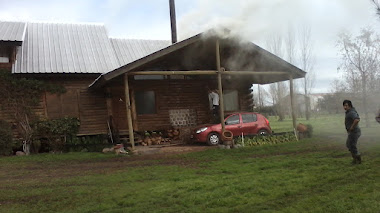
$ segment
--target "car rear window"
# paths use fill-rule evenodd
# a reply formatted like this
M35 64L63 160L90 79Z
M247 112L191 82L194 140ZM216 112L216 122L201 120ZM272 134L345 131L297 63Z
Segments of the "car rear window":
M233 115L231 116L227 119L225 123L227 124L225 125L229 125L238 124L240 123L239 115Z
M256 122L257 120L257 115L255 114L242 114L242 117L243 123L247 123Z

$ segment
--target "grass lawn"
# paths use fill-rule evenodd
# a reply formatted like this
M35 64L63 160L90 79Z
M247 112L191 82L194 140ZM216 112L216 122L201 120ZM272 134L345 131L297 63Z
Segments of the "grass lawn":
M267 145L228 150L222 149L210 149L205 151L173 155L119 156L111 154L91 153L44 154L29 156L0 158L0 212L216 212L359 212L380 212L380 125L374 122L370 128L362 128L362 136L359 140L359 149L362 153L363 163L359 165L351 165L350 155L345 147L344 113L338 115L313 118L309 121L300 120L299 122L313 124L315 137L298 141L273 145ZM291 121L276 122L274 118L270 118L272 128L276 131L291 131Z

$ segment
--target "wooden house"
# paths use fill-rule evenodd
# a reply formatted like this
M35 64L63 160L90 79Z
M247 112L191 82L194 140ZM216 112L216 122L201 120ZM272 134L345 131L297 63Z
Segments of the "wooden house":
M230 35L226 31L222 35L213 31L202 33L172 45L167 41L148 41L125 39L109 39L104 25L27 23L21 42L21 46L17 46L16 60L11 69L14 75L37 78L66 86L67 92L60 96L48 94L42 96L38 114L46 118L56 118L66 116L74 116L80 119L80 135L105 134L112 128L116 129L122 134L132 135L133 131L159 130L175 127L190 128L210 121L210 112L207 87L219 89L222 93L221 100L224 111L243 111L250 110L250 89L253 84L264 84L281 81L290 80L305 77L305 72L252 43ZM2 26L6 22L0 22L0 40L4 40ZM6 114L0 112L0 119L12 120Z

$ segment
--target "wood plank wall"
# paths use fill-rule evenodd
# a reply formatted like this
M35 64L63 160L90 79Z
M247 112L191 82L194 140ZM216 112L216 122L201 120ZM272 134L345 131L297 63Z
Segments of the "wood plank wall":
M88 85L93 81L93 77L89 78L84 77L80 78L57 78L48 82L52 83L62 85L66 88L67 92L61 95L51 94L47 93L42 95L38 106L34 107L33 110L40 119L49 119L62 118L66 116L73 117L78 117L80 120L80 124L79 135L84 135L107 134L108 129L107 120L107 111L106 100L103 91L94 92L88 91ZM8 107L2 106L0 109L0 119L4 119L15 126L14 111ZM14 136L18 136L16 127L14 129Z
M106 134L108 129L107 120L107 110L106 99L103 91L89 91L88 86L93 80L93 78L80 78L82 79L73 78L59 81L54 81L54 83L64 85L67 91L63 94L59 96L50 94L46 94L46 100L47 118L59 118L67 116L74 117L78 117L80 120L80 124L79 135L85 135Z
M197 118L197 124L202 124L209 123L211 119L211 113L209 107L207 85L215 85L215 82L211 82L208 80L131 80L130 82L131 92L142 91L154 91L156 100L156 113L154 114L137 115L137 121L138 131L155 130L159 130L172 128L170 123L169 110L174 109L195 109ZM116 126L120 132L127 132L128 129L126 120L126 113L124 99L124 88L121 86L115 86L111 88L112 98L113 118ZM246 111L250 109L250 104L247 98L250 85L243 85L238 88L226 85L225 89L237 89L239 94L239 106L240 110Z
M215 82L208 80L130 80L131 92L140 91L154 91L156 100L156 114L136 115L138 131L153 130L159 130L171 128L169 114L169 110L174 109L195 109L197 118L197 124L209 123L211 118L211 113L209 107L207 85L215 85ZM57 78L49 82L64 85L67 91L66 93L59 96L50 94L44 94L41 98L41 103L33 110L42 118L48 118L52 119L67 116L72 116L79 117L81 124L79 134L82 135L107 134L108 130L107 119L108 121L107 106L105 94L106 88L95 92L88 91L88 85L94 80L94 77L85 77ZM110 88L112 100L112 111L115 127L119 129L120 133L127 133L128 129L126 115L124 90L123 85L118 84ZM240 110L247 111L251 108L248 100L250 84L242 84L232 86L228 84L224 84L224 89L238 89ZM5 119L13 124L12 109L0 108L0 119Z

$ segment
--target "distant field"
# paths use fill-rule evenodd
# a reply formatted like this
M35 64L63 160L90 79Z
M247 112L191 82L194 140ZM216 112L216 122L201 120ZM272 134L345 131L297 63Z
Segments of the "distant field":
M177 155L117 156L111 154L93 153L43 154L31 156L0 158L0 212L216 212L359 212L379 212L380 206L380 125L374 122L370 128L362 128L363 135L359 140L359 148L363 156L363 165L351 165L350 155L345 147L345 136L343 114L314 118L309 121L299 119L299 122L314 125L314 138L280 144L258 146L231 150L219 149L212 149L204 151ZM291 131L292 125L290 118L281 123L270 117L270 123L275 132Z

